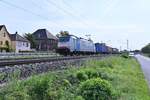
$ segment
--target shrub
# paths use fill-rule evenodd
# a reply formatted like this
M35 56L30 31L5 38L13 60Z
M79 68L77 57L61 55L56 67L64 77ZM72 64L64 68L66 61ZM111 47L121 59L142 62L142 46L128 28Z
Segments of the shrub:
M122 54L121 57L126 58L126 59L130 57L129 56L128 54Z
M150 42L149 44L144 47L143 47L141 51L144 53L150 53Z
M94 79L90 79L81 83L79 87L79 94L86 100L109 100L111 99L113 95L112 91L112 87L110 83L108 81L100 79L101 78L96 78Z
M83 81L88 79L95 78L99 78L103 79L110 80L111 77L105 72L101 71L102 70L90 69L87 69L77 72L77 77L78 79Z
M82 96L79 96L75 97L75 99L73 100L85 100Z
M4 100L29 100L29 95L28 95L24 92L19 91L15 91L9 94L5 95Z
M79 81L77 77L75 76L77 75L72 74L67 77L67 78L71 84L78 83L79 83Z
M87 69L89 70L85 70L85 74L87 74L89 78L94 78L99 77L99 72L97 70Z
M49 86L49 82L50 82L48 78L49 77L44 77L40 79L35 79L34 81L34 79L30 82L29 83L27 87L26 88L28 89L28 93L32 98L34 100L38 100L36 99L40 100L44 100L43 99Z
M78 72L77 73L77 78L81 81L87 80L88 78L88 77L85 73L84 71L80 71Z
M66 87L70 87L71 85L71 84L67 79L63 79L62 81L62 85Z
M62 96L62 90L54 90L51 89L47 90L47 92L44 98L44 100L60 100L60 99Z

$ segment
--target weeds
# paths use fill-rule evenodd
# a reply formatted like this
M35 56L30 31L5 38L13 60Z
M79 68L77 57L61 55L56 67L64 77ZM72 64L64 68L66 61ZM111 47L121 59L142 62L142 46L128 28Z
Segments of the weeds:
M105 100L114 100L112 99L119 100L150 100L149 92L148 87L145 80L142 72L141 71L140 66L135 59L126 57L124 56L120 56L122 57L112 57L106 58L100 61L94 60L89 61L84 65L79 68L79 67L75 68L71 67L70 69L60 71L50 72L48 73L35 76L34 75L28 79L24 81L15 81L13 82L9 85L0 89L0 100L98 100L96 99ZM19 72L15 74L12 76L17 78L19 74ZM1 75L1 78L3 78L3 75Z

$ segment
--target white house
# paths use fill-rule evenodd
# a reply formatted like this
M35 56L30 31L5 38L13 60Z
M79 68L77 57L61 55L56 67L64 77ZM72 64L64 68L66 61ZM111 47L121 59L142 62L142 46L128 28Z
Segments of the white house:
M25 38L16 33L14 34L10 34L10 37L12 42L12 46L13 50L17 53L21 51L30 51L31 50L30 47L30 42Z

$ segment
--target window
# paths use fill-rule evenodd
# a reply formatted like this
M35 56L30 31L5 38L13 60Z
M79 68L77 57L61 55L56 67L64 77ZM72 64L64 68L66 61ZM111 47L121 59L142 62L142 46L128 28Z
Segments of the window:
M3 45L3 41L0 41L0 45Z
M28 43L26 43L26 47L28 47Z
M5 45L8 47L9 46L9 42L7 41L5 41Z
M40 36L42 35L38 34L38 38L42 37Z
M24 46L24 42L22 42L23 47Z
M61 37L59 38L59 42L68 42L70 40L70 36L65 36L67 37Z
M3 34L4 38L6 35L4 32Z
M17 43L20 48L22 46L22 42L18 41Z

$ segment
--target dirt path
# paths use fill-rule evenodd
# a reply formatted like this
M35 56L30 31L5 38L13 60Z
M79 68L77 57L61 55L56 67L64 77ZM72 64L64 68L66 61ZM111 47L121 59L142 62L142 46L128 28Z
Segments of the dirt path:
M150 58L140 55L137 55L135 56L141 65L141 67L144 73L145 77L148 82L150 88Z

